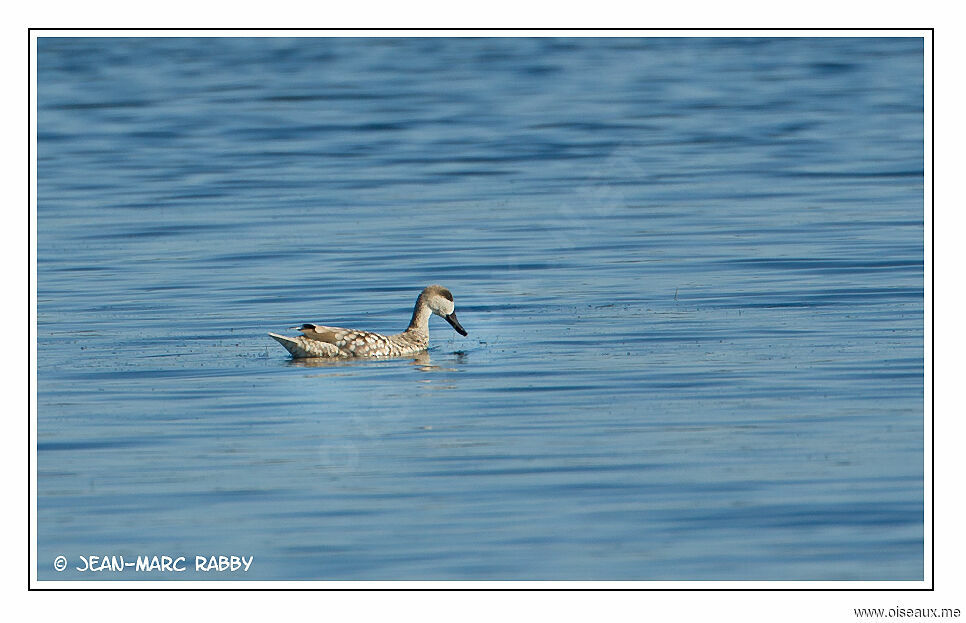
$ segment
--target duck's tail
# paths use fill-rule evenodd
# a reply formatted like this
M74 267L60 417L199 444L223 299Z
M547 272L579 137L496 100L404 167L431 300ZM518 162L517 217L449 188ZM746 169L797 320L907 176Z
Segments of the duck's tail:
M310 353L304 348L299 343L295 338L280 335L272 333L267 334L277 341L295 358L303 358L317 356Z
M325 358L346 356L336 345L317 340L311 340L301 336L294 338L271 333L267 334L277 341L291 354L293 358Z

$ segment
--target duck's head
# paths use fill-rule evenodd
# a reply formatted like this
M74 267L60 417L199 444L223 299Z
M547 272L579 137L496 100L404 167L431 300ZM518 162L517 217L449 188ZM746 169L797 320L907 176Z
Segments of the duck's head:
M460 324L455 313L455 306L452 293L445 287L438 285L430 285L421 292L420 298L429 308L433 313L443 318L461 335L466 336L467 333Z

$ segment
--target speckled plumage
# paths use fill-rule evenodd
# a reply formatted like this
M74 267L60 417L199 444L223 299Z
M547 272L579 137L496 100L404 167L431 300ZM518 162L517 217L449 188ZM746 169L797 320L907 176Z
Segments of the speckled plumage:
M296 328L302 332L302 336L290 337L269 333L277 341L295 358L396 357L414 355L427 349L429 342L429 317L434 314L441 316L463 335L467 335L456 318L452 294L447 289L437 285L431 285L424 289L417 300L409 327L401 333L388 336L365 331L311 324L304 324Z

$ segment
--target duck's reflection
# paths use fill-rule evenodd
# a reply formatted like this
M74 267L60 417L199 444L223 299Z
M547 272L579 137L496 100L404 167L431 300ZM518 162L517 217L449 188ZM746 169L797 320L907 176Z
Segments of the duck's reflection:
M459 368L445 365L449 362L458 366L465 364L467 359L467 354L464 350L451 353L452 359L447 358L439 359L438 363L434 363L428 351L424 351L412 356L393 358L368 358L348 359L326 358L295 358L288 361L288 365L307 368L333 368L363 365L386 365L408 360L414 366L417 371L429 373L447 371L445 372L459 371Z
M453 356L453 359L445 358L437 358L437 364L433 363L428 352L424 351L412 359L412 363L417 367L417 370L424 372L434 372L445 371L450 372L459 371L460 367L452 367L452 365L460 366L466 362L466 353L462 351L453 352L448 354Z

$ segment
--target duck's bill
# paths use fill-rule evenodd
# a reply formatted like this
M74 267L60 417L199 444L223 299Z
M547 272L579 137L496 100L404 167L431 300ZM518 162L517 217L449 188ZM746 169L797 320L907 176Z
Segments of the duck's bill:
M460 324L454 312L446 316L443 316L446 321L460 334L463 336L467 336L467 332Z

